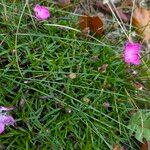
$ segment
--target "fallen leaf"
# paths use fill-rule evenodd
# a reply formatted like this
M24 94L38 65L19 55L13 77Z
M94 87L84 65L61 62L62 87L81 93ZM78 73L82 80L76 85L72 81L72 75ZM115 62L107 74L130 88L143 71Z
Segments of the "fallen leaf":
M138 82L137 82L133 84L135 88L139 90L143 90L144 89L144 85Z
M100 19L99 15L94 16L84 15L80 17L80 21L79 24L82 31L84 34L85 29L89 29L88 32L93 33L95 35L102 35L104 33L103 24L102 20Z
M148 147L148 142L143 142L145 143L140 143L141 150L149 150Z
M133 13L133 17L132 21L133 25L138 29L136 30L138 34L139 34L143 37L143 41L146 41L150 40L150 10L148 10L143 8L137 7Z
M114 150L121 150L121 147L117 144L116 144L113 149Z
M98 68L98 71L101 73L105 73L108 66L108 64L103 64L102 66Z

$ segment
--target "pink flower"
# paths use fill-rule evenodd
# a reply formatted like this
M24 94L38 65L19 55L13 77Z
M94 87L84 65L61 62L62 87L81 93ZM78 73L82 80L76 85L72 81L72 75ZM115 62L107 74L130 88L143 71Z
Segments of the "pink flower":
M124 59L125 63L129 64L138 65L141 63L140 58L141 44L137 43L126 42L124 52Z
M47 7L43 6L41 6L38 4L36 4L34 8L34 12L37 19L40 20L45 20L49 18L50 17L50 13Z
M4 132L5 128L5 126L10 125L14 126L15 122L14 118L6 113L8 112L7 111L13 110L15 108L13 107L6 107L0 106L0 134L2 134Z

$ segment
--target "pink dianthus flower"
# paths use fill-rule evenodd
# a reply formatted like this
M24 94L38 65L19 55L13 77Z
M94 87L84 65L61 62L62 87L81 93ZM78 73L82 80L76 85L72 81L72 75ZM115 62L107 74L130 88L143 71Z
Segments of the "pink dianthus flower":
M138 65L141 63L140 59L140 55L141 47L142 47L140 43L136 43L126 42L124 49L124 59L125 63L129 64Z
M41 6L38 4L36 4L34 8L34 12L37 19L40 20L45 20L49 18L50 17L50 13L47 7L43 6Z

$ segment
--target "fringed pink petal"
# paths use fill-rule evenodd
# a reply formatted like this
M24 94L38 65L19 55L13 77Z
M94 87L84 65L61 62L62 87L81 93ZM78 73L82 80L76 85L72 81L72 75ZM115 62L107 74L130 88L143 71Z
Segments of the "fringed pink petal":
M5 125L2 123L0 123L0 134L2 134L3 133L5 129Z
M0 106L0 111L9 111L14 109L14 107L8 107Z
M10 125L14 126L15 121L13 117L12 116L4 115L0 115L0 123L2 123L6 125Z

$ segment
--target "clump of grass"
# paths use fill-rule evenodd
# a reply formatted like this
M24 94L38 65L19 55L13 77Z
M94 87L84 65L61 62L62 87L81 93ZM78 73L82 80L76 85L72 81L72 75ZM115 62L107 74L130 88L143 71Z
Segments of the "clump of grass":
M138 149L138 146L134 139L129 136L129 132L128 123L131 116L130 112L138 110L132 105L135 100L148 100L148 95L141 99L140 92L136 92L132 84L134 80L139 81L148 79L149 71L145 72L141 71L140 76L134 77L127 71L127 67L121 58L121 54L117 49L122 49L123 43L117 45L112 45L108 39L103 42L99 39L95 40L89 38L85 38L73 27L76 30L70 30L58 27L45 25L50 22L56 25L73 26L75 23L78 17L67 11L62 11L61 9L55 10L51 1L49 5L52 10L52 16L48 22L40 22L35 20L31 14L33 6L33 2L28 3L22 2L18 2L10 3L3 0L0 4L1 15L0 22L1 28L0 39L1 43L0 52L0 105L12 105L17 107L13 114L17 121L17 125L14 129L8 127L4 134L0 136L0 146L4 149L51 149L55 150L60 149L100 149L104 150L112 149L115 144L120 144L131 149ZM97 69L104 64L108 64L106 72L100 73ZM139 71L149 66L149 62L145 62L142 67L132 67ZM111 107L107 108L103 106L104 102L109 102ZM71 73L75 73L76 77L72 79L67 76Z

